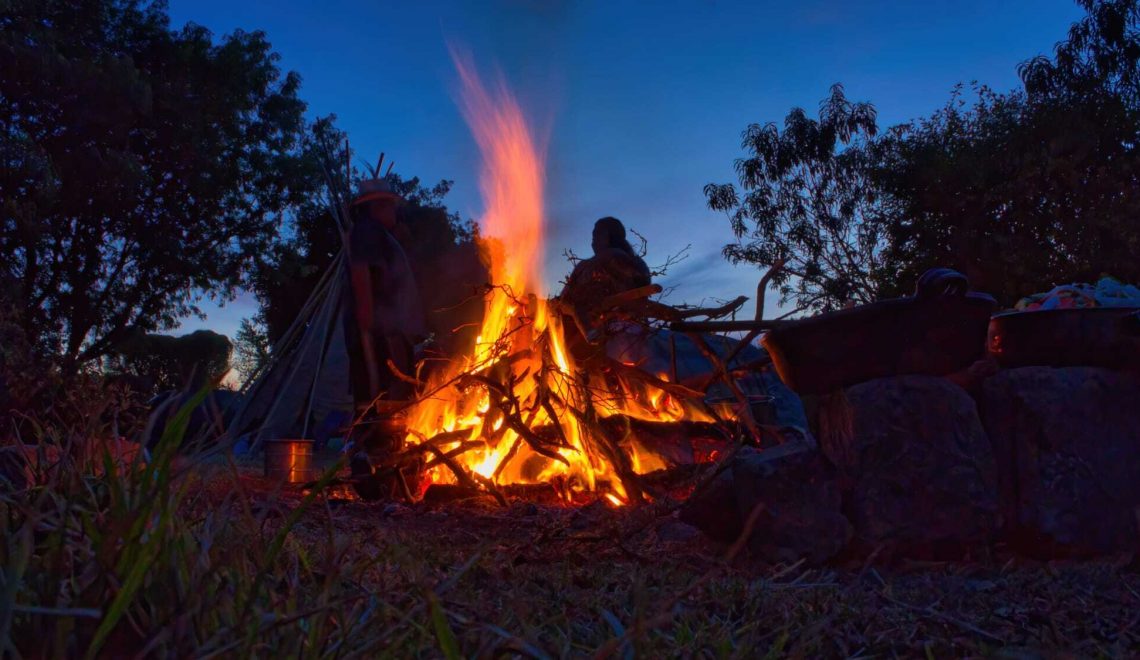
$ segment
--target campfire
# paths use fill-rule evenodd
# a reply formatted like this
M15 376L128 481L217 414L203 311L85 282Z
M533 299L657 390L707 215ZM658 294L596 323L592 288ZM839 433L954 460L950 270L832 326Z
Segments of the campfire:
M462 84L462 108L483 155L481 186L487 208L480 222L482 244L493 283L486 288L484 313L477 341L468 355L451 360L423 381L416 380L420 396L408 410L405 449L395 458L396 465L417 461L424 484L455 484L487 492L501 499L504 485L549 484L567 501L588 493L619 505L646 499L640 476L669 466L651 446L645 430L664 424L694 424L708 428L725 422L725 411L706 406L701 391L672 382L668 373L649 373L634 363L608 355L603 341L586 342L573 309L544 291L541 264L544 237L543 154L516 101L503 84L490 92L470 65L456 58ZM659 287L619 295L599 307L609 310L602 325L644 323L646 310L656 310L659 316L675 316L676 310L647 300Z

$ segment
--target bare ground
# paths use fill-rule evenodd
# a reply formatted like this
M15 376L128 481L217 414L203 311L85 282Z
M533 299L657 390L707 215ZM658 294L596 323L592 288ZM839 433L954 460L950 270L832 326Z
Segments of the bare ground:
M300 558L336 551L347 561L371 560L362 588L400 606L401 594L416 594L392 625L408 627L407 634L395 631L392 649L422 655L496 656L503 653L545 657L592 655L627 657L914 657L1124 657L1140 655L1140 578L1129 556L1110 561L1041 563L1004 555L999 547L987 562L955 563L882 562L874 558L825 567L758 564L736 547L715 543L675 518L673 501L620 509L601 502L575 507L515 500L505 509L488 498L409 506L322 498L302 515L288 541ZM250 467L242 469L240 480L270 528L284 520L303 498L299 491L275 491Z

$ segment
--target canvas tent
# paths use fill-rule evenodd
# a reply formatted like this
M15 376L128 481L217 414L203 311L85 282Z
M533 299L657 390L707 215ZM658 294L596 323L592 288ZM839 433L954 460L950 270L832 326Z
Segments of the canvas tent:
M231 438L247 435L253 447L265 439L311 437L321 431L326 420L349 419L353 412L353 403L349 388L349 358L344 338L343 323L344 251L343 246L292 326L273 349L270 358L260 371L249 376L243 389L243 397L230 425Z

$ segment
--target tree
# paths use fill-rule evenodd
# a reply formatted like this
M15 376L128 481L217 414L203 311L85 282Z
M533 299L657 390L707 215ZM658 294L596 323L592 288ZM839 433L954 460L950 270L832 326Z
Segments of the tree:
M737 242L725 246L723 253L732 263L751 263L763 268L785 264L771 279L780 289L782 303L790 300L803 310L821 311L836 308L851 300L867 303L876 297L881 244L877 218L879 210L873 185L869 181L869 143L876 134L876 112L870 104L848 102L841 85L834 85L829 96L821 102L818 119L810 119L802 109L793 109L786 117L782 132L774 123L750 125L743 133L742 146L748 157L736 160L735 166L743 197L733 184L709 184L703 188L710 208L728 214Z
M944 266L964 271L974 285L1009 306L1022 296L1065 282L1091 280L1106 272L1128 280L1140 280L1140 136L1140 2L1136 0L1079 0L1088 15L1074 24L1051 58L1035 57L1018 67L1025 88L1002 94L974 85L971 100L959 85L943 109L875 136L873 110L865 104L848 104L838 88L823 104L818 122L796 109L788 116L782 133L773 125L750 127L743 135L748 158L736 161L744 198L730 185L705 187L710 207L729 213L738 242L725 248L727 259L769 266L786 257L790 266L779 281L783 295L806 309L826 310L849 298L861 301L909 293L916 279L928 268Z
M1076 0L1086 12L1086 16L1071 26L1066 40L1057 44L1053 59L1039 55L1019 65L1019 73L1028 93L1035 99L1099 99L1135 112L1140 104L1140 72L1137 68L1137 60L1140 56L1140 33L1137 29L1140 18L1140 4L1135 0Z
M889 243L885 258L896 278L883 284L887 294L903 294L924 270L937 266L951 267L966 274L974 287L1005 299L1007 291L1024 291L1040 275L1029 270L1052 272L1057 266L1057 255L1044 246L1044 238L1023 218L1013 219L1026 207L1015 207L1011 195L1014 185L1026 185L1027 194L1035 195L1037 182L1022 181L1012 185L1018 161L1029 165L1038 155L1028 155L1016 137L1026 119L1023 97L1017 94L999 95L986 88L975 88L976 101L969 105L958 88L948 103L933 115L893 129L876 147L881 157L874 177L882 192L884 231Z
M178 318L198 311L195 303L206 293L225 300L243 280L255 255L267 251L281 214L311 192L304 187L318 178L305 174L298 151L304 105L296 96L300 78L280 72L264 33L238 31L215 43L207 29L192 24L172 31L163 3L134 0L12 1L0 9L0 256L15 289L6 293L18 304L26 331L43 353L58 356L68 372L111 351L132 333L173 328Z
M266 330L256 317L243 319L234 342L234 358L232 364L233 368L244 378L259 371L268 361L271 348Z
M1019 68L1026 89L1001 95L983 87L975 90L976 101L968 106L958 91L940 112L901 128L879 146L884 157L876 176L889 210L884 228L891 246L886 261L904 282L933 265L951 266L966 273L975 287L991 293L1007 306L1027 294L1064 282L1093 280L1105 272L1134 281L1140 280L1140 221L1140 33L1137 1L1081 2L1089 15L1075 24L1052 58L1036 57Z

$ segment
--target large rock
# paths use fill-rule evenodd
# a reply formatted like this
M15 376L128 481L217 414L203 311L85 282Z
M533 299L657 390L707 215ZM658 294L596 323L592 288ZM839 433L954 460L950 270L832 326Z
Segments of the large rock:
M1138 550L1137 516L1140 511L1140 377L1104 369L1077 367L1065 368L1029 367L1003 371L985 382L980 403L984 421L1000 463L1002 503L1011 537L1021 551L1052 556L1084 556Z
M752 456L747 456L734 462L733 471L737 509L745 521L754 514L756 518L748 539L749 548L756 556L771 561L791 562L803 558L810 564L820 564L838 555L851 539L852 527L841 511L842 497L829 466L816 450L790 451L781 456L772 456L791 442Z
M741 533L743 524L736 502L732 465L743 454L759 453L752 448L744 447L733 460L705 486L694 491L680 511L680 520L699 528L711 538L728 543L737 539Z
M841 497L827 464L810 443L801 439L761 451L748 449L742 450L719 476L704 489L694 494L681 513L681 518L713 537L726 542L736 540L744 532L749 517L755 516L747 541L749 549L756 557L769 561L791 562L802 558L812 564L819 564L835 556L844 548L851 536L851 526L841 513Z
M882 546L892 553L918 557L950 558L969 553L971 549L985 547L994 536L999 523L997 480L994 456L972 398L960 387L942 378L923 376L903 376L873 380L846 389L849 421L846 432L835 431L844 425L833 423L830 431L820 433L821 448L846 478L847 498L846 512L854 525L856 550L866 552Z

